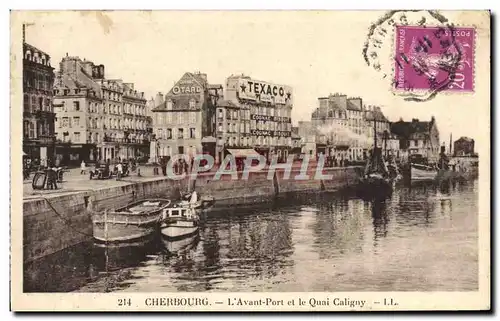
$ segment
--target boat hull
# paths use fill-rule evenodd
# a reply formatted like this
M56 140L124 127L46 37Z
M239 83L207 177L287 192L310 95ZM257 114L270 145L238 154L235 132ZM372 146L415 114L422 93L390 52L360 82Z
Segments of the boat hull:
M113 222L108 222L107 224L108 226L106 231L105 223L94 223L93 231L94 239L100 242L111 243L116 243L125 242L130 243L141 242L144 240L152 239L154 235L157 230L157 224L154 223L140 226L138 225L113 224Z
M391 194L395 185L395 181L386 178L372 177L368 177L362 180L361 180L358 186L358 193L365 197L384 197Z
M438 175L438 171L431 171L423 170L412 167L411 170L411 181L432 181L436 179Z
M191 222L181 222L183 221L165 225L161 229L161 234L163 239L168 241L172 241L190 237L198 233L199 227L195 224Z
M118 243L123 242L127 243L134 242L140 242L144 239L148 240L149 238L153 237L158 230L162 214L163 209L169 205L171 201L160 199L154 199L137 202L116 211L99 213L93 215L93 235L95 240L106 243ZM160 202L161 206L152 206L147 202Z
M195 234L176 240L163 239L163 241L164 249L168 252L174 254L183 251L191 249L195 243L199 236L197 232Z

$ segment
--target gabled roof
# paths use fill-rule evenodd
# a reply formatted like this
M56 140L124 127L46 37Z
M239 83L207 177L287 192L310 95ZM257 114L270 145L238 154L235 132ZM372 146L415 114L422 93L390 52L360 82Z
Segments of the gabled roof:
M408 138L414 134L428 134L433 126L434 122L433 120L429 121L419 121L418 119L414 119L410 122L406 122L401 120L397 122L391 124L391 132L401 137Z
M463 136L461 137L457 140L455 142L463 141L466 142L471 142L475 141L473 139L468 137Z
M385 116L382 111L380 107L375 107L377 106L373 107L373 110L367 110L365 113L365 119L369 121L371 120L371 121L375 120L381 122L387 122L389 121Z

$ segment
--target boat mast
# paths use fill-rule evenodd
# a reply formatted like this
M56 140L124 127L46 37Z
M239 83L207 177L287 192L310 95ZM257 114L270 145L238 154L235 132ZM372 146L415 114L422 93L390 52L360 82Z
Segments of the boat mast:
M378 149L377 148L377 138L376 123L375 115L373 115L374 119L374 150Z
M452 154L452 133L450 133L450 137L449 148L449 153L451 157Z

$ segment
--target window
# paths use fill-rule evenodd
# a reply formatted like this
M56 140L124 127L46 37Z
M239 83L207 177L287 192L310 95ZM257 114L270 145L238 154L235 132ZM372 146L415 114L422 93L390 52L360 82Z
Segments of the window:
M166 106L167 110L172 110L172 104L173 106L172 100L167 100Z
M33 122L30 122L29 125L29 138L35 138L35 126Z
M183 122L183 114L181 111L179 114L178 112L177 122L178 124L182 124Z
M25 93L23 102L24 106L24 111L29 111L30 107L29 103L29 99L28 94L27 96Z
M196 101L193 99L192 98L189 102L189 107L190 109L194 109L196 105Z
M223 118L223 109L222 108L218 108L218 118Z
M74 110L76 111L80 111L80 105L79 101L75 101L73 102Z
M62 127L64 128L69 127L69 118L67 117L63 117L62 120Z
M158 129L157 132L158 139L159 138L161 139L164 138L163 135L163 131L162 129Z
M79 132L75 132L74 135L74 140L75 142L79 142L80 140L80 134Z
M184 139L184 133L183 128L179 128L178 130L178 134L177 138L180 139Z
M237 111L233 111L233 117L234 119L238 119L238 112Z
M190 115L190 123L196 123L196 114L197 116L196 112L191 112Z
M172 139L172 129L167 129L167 137L165 138L169 139Z
M80 126L80 117L74 117L74 125L76 126Z
M172 113L168 112L169 113L166 113L167 124L172 124Z
M196 135L195 128L190 128L190 138L192 139L196 138Z

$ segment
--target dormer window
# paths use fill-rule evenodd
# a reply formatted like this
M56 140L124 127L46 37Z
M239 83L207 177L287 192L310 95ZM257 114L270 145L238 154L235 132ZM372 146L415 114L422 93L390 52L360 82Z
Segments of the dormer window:
M167 110L172 110L172 100L167 100L166 106Z
M194 109L196 104L196 101L193 99L192 98L189 102L189 107L190 109Z

